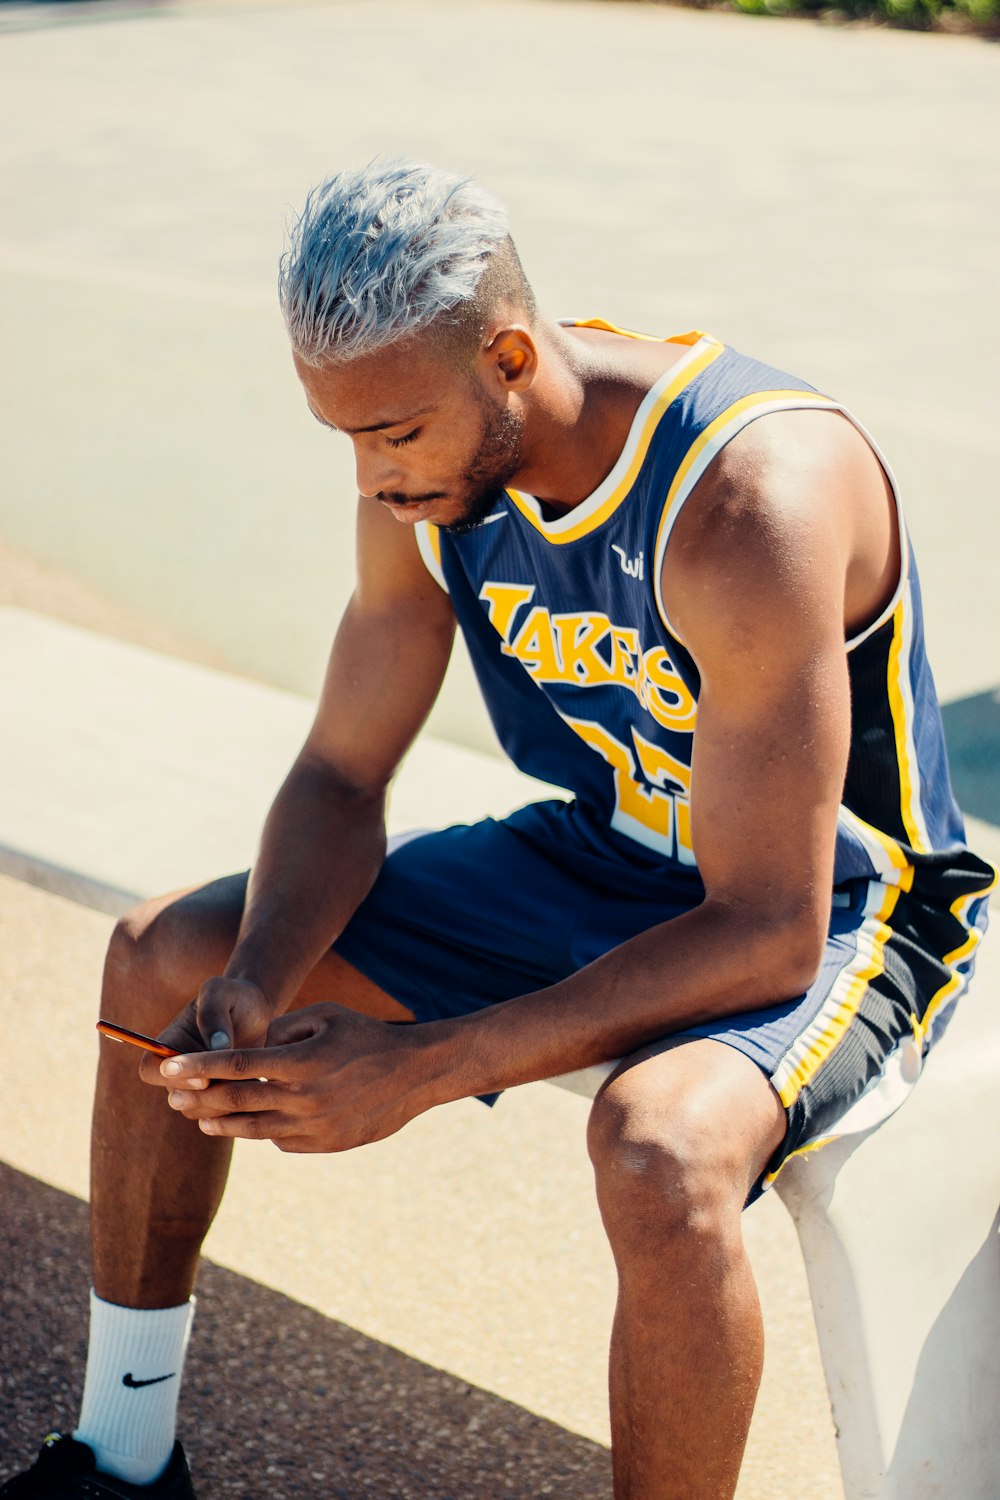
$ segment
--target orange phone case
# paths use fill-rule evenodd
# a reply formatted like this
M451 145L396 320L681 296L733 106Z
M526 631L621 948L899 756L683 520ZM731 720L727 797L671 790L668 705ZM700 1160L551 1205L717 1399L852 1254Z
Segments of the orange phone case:
M177 1050L142 1034L100 1019L96 1024L99 1032L115 1041L130 1044L164 1058L180 1055Z

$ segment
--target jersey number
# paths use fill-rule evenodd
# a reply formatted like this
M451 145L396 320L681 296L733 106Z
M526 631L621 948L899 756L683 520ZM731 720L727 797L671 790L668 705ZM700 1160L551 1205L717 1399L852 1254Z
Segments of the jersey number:
M649 848L688 865L695 865L691 836L690 801L691 770L661 747L647 740L633 727L631 731L634 748L622 743L600 724L562 715L569 727L607 762L614 772L615 808L611 821L615 829ZM645 781L637 778L637 765Z

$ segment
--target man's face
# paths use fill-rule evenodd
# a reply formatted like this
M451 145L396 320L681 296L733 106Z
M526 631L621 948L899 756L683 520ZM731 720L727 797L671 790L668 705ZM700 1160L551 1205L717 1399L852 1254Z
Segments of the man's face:
M363 496L380 501L401 521L412 523L425 519L455 532L471 529L491 512L504 486L512 480L521 465L522 425L519 411L488 388L474 370L455 369L431 339L414 338L341 366L317 370L294 359L312 413L323 423L349 436L354 446L358 489Z

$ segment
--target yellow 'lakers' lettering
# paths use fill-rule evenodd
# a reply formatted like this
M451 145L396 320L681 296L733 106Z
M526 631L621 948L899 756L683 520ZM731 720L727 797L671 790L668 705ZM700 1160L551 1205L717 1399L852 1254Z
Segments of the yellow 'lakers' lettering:
M662 726L680 732L692 732L694 727L696 711L695 699L673 666L665 649L661 647L655 647L646 652L643 658L639 697L643 705Z
M512 643L503 647L504 653L517 656L531 676L541 681L562 681L562 669L558 654L550 616L544 609L535 608L530 611L526 620Z
M610 623L605 615L593 612L580 614L553 615L553 623L558 633L562 663L562 674L557 680L567 683L585 686L605 685L617 681L613 672L596 648L610 632Z
M612 675L614 680L635 687L637 674L636 664L640 657L640 645L638 631L611 625L610 630L612 657Z
M514 614L521 605L530 601L534 594L535 590L533 585L515 585L486 582L481 589L479 597L487 603L489 621L505 641L509 641Z
M531 603L535 586L486 582L480 590L480 598L486 603L489 619L502 638L504 654L517 657L536 682L583 687L618 685L635 693L642 705L662 727L678 732L693 732L696 712L696 700L672 664L666 648L657 645L642 653L638 630L612 624L606 615L596 612L551 614L541 606L532 607L517 625L515 619L522 607Z

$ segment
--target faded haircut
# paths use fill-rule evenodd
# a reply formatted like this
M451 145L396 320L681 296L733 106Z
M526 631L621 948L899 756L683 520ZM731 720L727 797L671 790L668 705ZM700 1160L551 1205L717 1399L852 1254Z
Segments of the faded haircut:
M512 301L533 317L536 306L510 235L505 207L478 183L429 164L377 160L362 168L341 171L313 190L290 231L288 247L280 262L279 302L294 351L309 365L321 366L345 362L382 349L403 338L432 328L453 355L462 358L476 351L486 322L502 301Z

